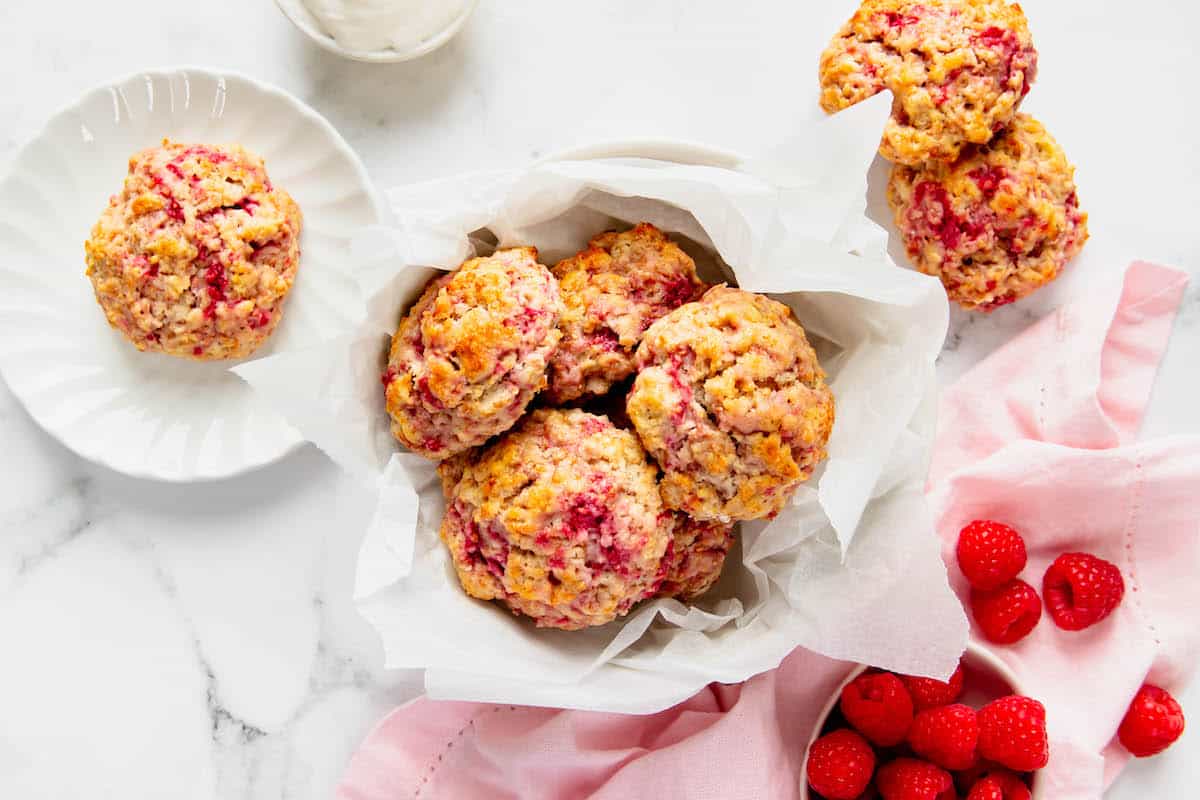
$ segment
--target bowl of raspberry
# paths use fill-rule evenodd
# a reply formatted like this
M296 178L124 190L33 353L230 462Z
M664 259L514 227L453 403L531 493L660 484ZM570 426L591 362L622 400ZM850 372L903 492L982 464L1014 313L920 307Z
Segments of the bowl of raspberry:
M901 675L864 666L853 669L823 710L808 746L800 795L804 800L956 800L1030 800L1040 798L1038 772L1049 760L1044 707L1037 700L1024 696L1013 672L984 646L970 643L957 670L948 681Z

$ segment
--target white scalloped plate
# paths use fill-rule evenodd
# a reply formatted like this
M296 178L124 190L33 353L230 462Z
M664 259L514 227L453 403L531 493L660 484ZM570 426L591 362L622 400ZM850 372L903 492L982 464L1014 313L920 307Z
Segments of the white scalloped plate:
M381 210L361 162L330 124L290 95L241 75L190 68L146 72L94 90L54 116L31 142L21 149L0 185L0 373L35 420L72 450L93 461L134 476L176 481L225 478L274 461L303 444L303 437L228 368L237 362L200 363L138 351L108 326L85 275L83 243L111 194L120 190L130 155L167 137L185 142L240 143L264 158L273 182L293 195L304 213L300 268L279 328L255 357L306 346L350 331L363 311L347 243L355 230L380 221Z

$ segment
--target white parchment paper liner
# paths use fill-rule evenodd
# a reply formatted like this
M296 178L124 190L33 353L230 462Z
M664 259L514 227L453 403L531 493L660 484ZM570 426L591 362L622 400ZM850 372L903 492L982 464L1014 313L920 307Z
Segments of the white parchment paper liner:
M749 162L740 171L638 159L549 162L518 170L471 175L391 190L387 195L396 223L361 236L355 253L371 263L362 286L370 309L358 335L330 345L239 366L238 372L338 463L372 484L379 500L360 553L355 591L360 610L382 637L388 667L423 668L433 697L649 713L679 702L711 681L734 682L774 667L796 646L909 673L947 677L967 641L966 618L948 585L922 492L934 426L935 360L944 340L949 310L938 282L891 264L885 254L885 234L865 218L866 175L888 107L884 97L811 125L767 158ZM728 265L738 286L772 295L791 306L817 346L838 404L827 462L775 520L745 524L718 587L694 608L669 599L650 602L609 626L578 632L540 630L496 605L472 600L461 591L437 532L444 506L432 463L401 451L390 437L380 381L389 335L436 268L452 268L483 244L474 234L485 228L504 246L532 243L549 265L581 248L596 232L647 220L677 236L708 270Z

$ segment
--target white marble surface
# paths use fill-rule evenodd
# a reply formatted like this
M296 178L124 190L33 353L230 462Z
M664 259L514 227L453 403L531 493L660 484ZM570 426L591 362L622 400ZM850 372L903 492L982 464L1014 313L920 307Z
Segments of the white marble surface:
M326 798L353 747L381 714L414 692L413 676L381 673L376 642L348 603L352 561L365 510L334 468L312 448L238 481L179 487L132 480L82 462L46 436L0 386L0 798L49 798ZM14 0L0 13L0 160L6 162L52 111L95 83L148 66L200 64L238 69L287 88L324 113L355 147L380 185L516 163L569 146L611 138L661 136L709 142L750 154L769 146L814 109L816 54L852 3L653 0L486 0L461 35L447 48L413 64L371 66L339 61L302 39L267 0L214 0L201 4L111 0L101 3ZM1132 254L1200 271L1197 111L1183 86L1193 71L1197 6L1164 0L1073 2L1025 0L1042 57L1042 74L1026 107L1043 118L1079 166L1080 195L1091 214L1094 239L1068 278L1031 301L984 318L957 314L941 367L948 381L1049 308L1116 274ZM1200 301L1190 290L1143 435L1200 431L1193 366L1200 357ZM1200 777L1200 734L1190 733L1174 751L1130 770L1111 795L1125 800L1190 796ZM1183 699L1200 716L1200 688Z

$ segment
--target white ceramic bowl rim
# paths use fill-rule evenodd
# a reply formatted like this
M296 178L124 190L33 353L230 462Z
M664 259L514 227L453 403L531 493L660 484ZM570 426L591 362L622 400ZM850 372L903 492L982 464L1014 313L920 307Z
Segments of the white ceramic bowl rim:
M605 140L568 147L543 157L540 162L572 160L591 160L609 158L636 158L662 160L681 164L718 167L737 171L746 160L744 156L729 149L694 141L660 137L637 138Z
M440 48L456 35L476 9L479 0L467 0L462 13L445 28L431 36L414 50L401 52L391 48L365 51L348 49L338 44L336 40L318 26L312 14L303 5L302 0L275 0L277 7L292 24L322 49L348 59L368 63L398 63L418 58Z

